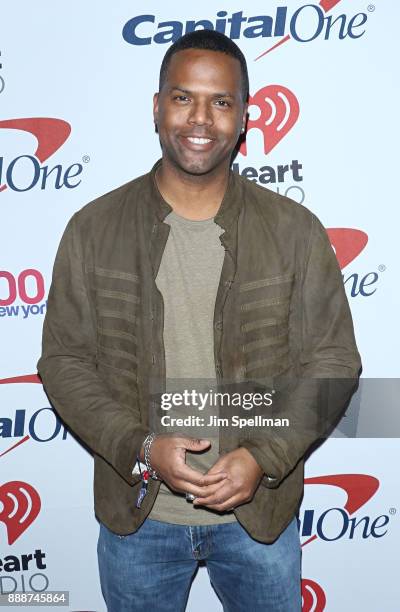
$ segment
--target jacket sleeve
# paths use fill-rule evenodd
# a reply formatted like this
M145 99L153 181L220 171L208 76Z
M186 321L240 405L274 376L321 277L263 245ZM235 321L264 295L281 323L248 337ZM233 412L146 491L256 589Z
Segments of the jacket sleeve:
M77 216L73 215L66 228L56 256L43 331L42 354L37 367L48 397L56 410L71 429L92 451L106 460L131 485L138 480L131 473L143 440L149 430L140 423L138 407L131 410L115 401L107 385L97 373L96 360L96 326L94 310L89 298L84 271L84 265L77 225Z
M297 290L297 312L293 313L290 334L295 333L299 346L297 375L290 380L274 380L275 391L273 411L273 417L285 417L289 419L289 427L282 434L282 428L262 429L241 439L239 445L248 449L266 474L262 481L266 487L276 488L292 470L316 441L329 435L344 412L357 386L361 363L355 342L352 319L339 267L327 234L319 220L313 215L307 256Z

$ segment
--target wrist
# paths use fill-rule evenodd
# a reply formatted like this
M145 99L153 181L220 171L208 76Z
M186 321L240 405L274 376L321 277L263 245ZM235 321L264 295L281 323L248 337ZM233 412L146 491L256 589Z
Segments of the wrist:
M264 472L262 468L247 448L243 447L239 447L241 451L245 453L246 458L253 464L255 470L257 470L259 474L260 478L264 475Z
M150 432L146 437L142 445L144 460L146 467L150 477L155 480L159 480L156 471L152 465L151 460L151 455L152 445L157 436L156 432Z

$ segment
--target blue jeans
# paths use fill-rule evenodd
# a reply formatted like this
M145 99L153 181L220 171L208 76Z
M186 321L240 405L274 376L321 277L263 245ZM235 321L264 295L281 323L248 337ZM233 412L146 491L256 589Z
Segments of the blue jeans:
M192 580L200 560L204 560L212 585L221 601L225 612L301 612L301 552L297 522L295 518L273 544L264 544L251 538L239 522L202 526L184 526L147 519L135 533L124 536L116 535L101 523L97 550L101 585L108 612L179 612L185 610Z

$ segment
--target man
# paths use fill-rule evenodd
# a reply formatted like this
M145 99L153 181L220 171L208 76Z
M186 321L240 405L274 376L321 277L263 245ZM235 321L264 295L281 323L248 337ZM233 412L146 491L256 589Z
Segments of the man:
M295 515L303 490L303 458L312 444L327 433L346 407L360 367L351 318L338 265L323 227L308 210L230 172L231 157L246 124L248 89L247 63L238 47L224 35L211 31L198 31L184 36L168 49L161 67L159 92L154 97L154 119L162 150L162 158L149 173L96 200L73 216L62 238L55 264L44 329L43 354L37 366L52 403L69 426L95 453L95 512L101 523L98 550L101 583L108 610L118 612L152 608L159 611L184 610L192 579L199 560L205 560L211 581L226 611L299 611L301 607L299 537ZM247 385L256 380L280 393L274 409L292 421L289 433L262 428L255 434L222 427L199 439L188 430L156 431L160 392L170 388L173 381L215 379L218 388Z

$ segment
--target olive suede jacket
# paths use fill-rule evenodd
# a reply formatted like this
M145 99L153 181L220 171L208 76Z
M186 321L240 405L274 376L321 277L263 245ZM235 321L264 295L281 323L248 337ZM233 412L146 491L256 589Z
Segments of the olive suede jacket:
M315 216L304 207L231 172L227 191L214 220L224 231L220 239L226 251L214 311L214 351L217 382L263 380L282 391L281 414L290 419L291 426L285 434L275 431L250 434L220 431L219 450L221 454L241 446L248 448L265 473L251 501L235 508L235 516L253 538L272 543L293 518L303 493L304 456L316 440L327 435L344 411L356 385L361 365L355 342L351 316L338 264L325 230ZM56 256L43 333L43 351L37 367L48 396L62 419L94 453L95 515L111 530L121 535L134 532L146 518L154 502L161 482L151 480L140 510L135 505L140 485L139 476L131 472L145 436L149 433L149 413L155 404L148 385L151 379L166 380L163 338L163 299L154 283L170 228L163 219L172 210L159 193L155 180L156 163L151 172L101 197L74 214L66 228Z

